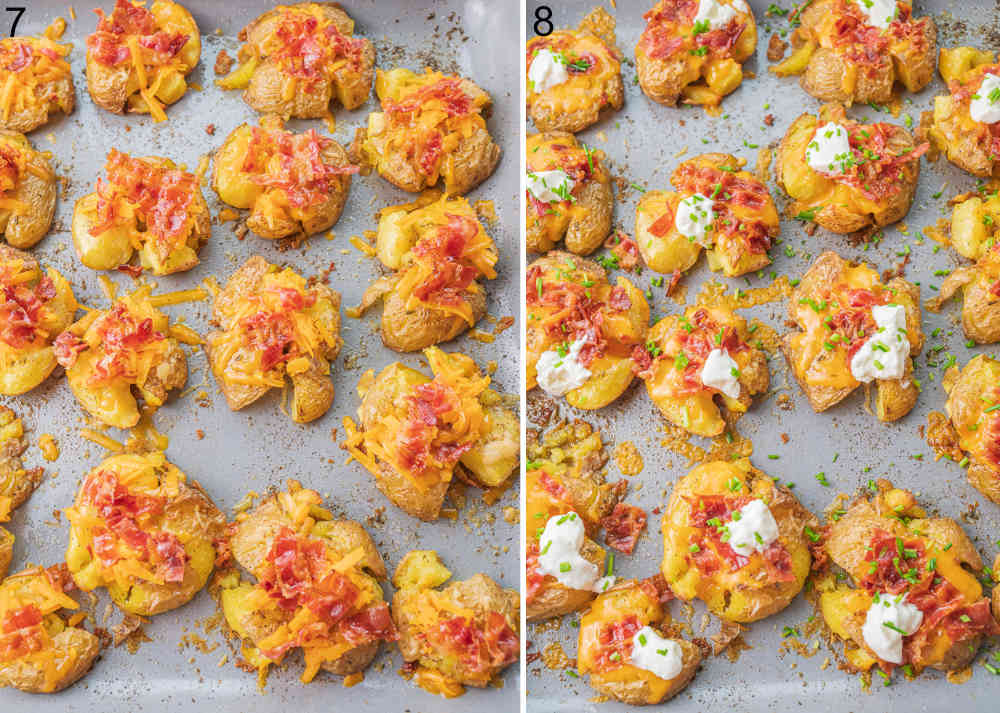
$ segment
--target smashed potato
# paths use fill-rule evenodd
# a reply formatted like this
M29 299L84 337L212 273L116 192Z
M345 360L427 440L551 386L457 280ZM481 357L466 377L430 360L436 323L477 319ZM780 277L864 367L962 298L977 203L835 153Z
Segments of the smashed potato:
M820 610L828 627L844 644L848 670L867 671L877 665L888 678L895 666L904 666L911 676L929 667L945 671L961 670L972 662L984 638L1000 632L976 575L984 570L981 558L959 524L951 518L929 517L910 491L894 488L890 482L881 479L860 496L829 525L821 544L831 563L847 573L847 580L828 571L816 579Z
M644 261L652 270L662 273L686 272L694 266L703 249L707 250L709 266L731 277L757 271L771 263L768 252L780 231L778 212L765 184L744 169L746 161L727 154L704 154L682 162L669 179L677 192L648 191L643 194L636 208L636 242Z
M1000 177L1000 123L991 120L997 98L993 90L1000 81L1000 67L993 52L977 50L971 47L959 47L952 49L942 48L940 55L940 72L949 89L949 95L935 97L930 136L951 162L965 171L980 177Z
M241 653L246 662L264 675L270 666L280 664L288 652L301 647L305 666L300 681L308 684L321 669L344 677L364 672L376 655L383 641L395 641L398 636L379 581L386 578L386 567L369 533L358 522L336 519L322 504L321 495L291 480L287 492L274 493L250 512L238 514L230 542L233 559L257 581L251 582L233 570L220 576L220 605L228 626L242 639Z
M600 592L612 584L612 578L600 578L604 569L605 551L595 540L598 531L619 505L627 486L624 481L606 484L603 470L607 460L600 433L583 421L559 425L544 434L528 429L525 520L526 526L526 613L528 621L540 621L582 609ZM541 540L548 523L554 518L561 518L571 514L581 519L584 531L578 551L581 557L594 566L587 581L593 580L593 586L581 588L559 573L551 573L540 566L539 555L544 546Z
M54 268L43 269L32 255L5 245L0 245L0 394L11 396L28 392L44 382L58 365L53 345L55 338L73 322L78 305L68 281Z
M82 482L73 505L64 511L71 526L65 561L77 586L87 592L106 586L111 599L125 612L141 616L150 616L183 606L203 588L212 572L216 558L215 540L223 535L226 519L197 483L188 484L185 474L167 460L162 452L111 456L89 472Z
M526 43L527 111L539 132L560 131L576 133L596 123L604 109L620 110L624 102L624 88L621 76L622 53L615 45L615 19L599 6L587 14L576 30L559 30L544 36L535 35Z
M447 354L434 346L424 352L434 378L399 363L390 364L376 376L373 370L366 371L358 385L358 394L362 401L358 409L358 424L346 417L343 423L347 437L342 447L374 476L377 488L396 505L412 516L428 521L437 519L453 476L484 488L495 488L506 482L518 466L520 446L518 417L506 398L489 388L490 378L482 374L472 359L459 353Z
M963 294L962 325L966 337L979 344L989 344L1000 342L1000 240L1000 226L1000 199L999 186L992 182L980 190L978 195L969 195L958 201L953 210L951 222L950 244L963 256L977 262L973 265L960 267L949 274L942 283L938 297L929 303L929 308L936 310L959 291Z
M957 453L953 458L958 459L963 451L966 455L958 464L967 468L967 476L970 483L991 500L1000 504L1000 385L1000 362L988 355L977 355L953 378L944 379L944 386L948 395L946 403L947 420L939 418L942 422L936 433L929 427L927 436L939 453ZM932 418L941 414L932 414Z
M199 30L191 13L181 5L170 0L155 0L147 9L140 0L117 0L110 16L98 9L99 20L95 32L87 37L86 72L89 93L96 105L112 113L121 114L125 112L149 113L156 123L168 119L163 107L179 101L188 90L186 76L192 72L200 60L201 46Z
M673 107L679 102L702 105L709 111L716 112L724 97L736 90L746 76L741 66L755 53L758 35L753 13L744 0L720 0L720 11L714 16L702 18L701 4L671 0L661 0L643 16L647 23L636 47L636 68L640 87L651 100Z
M0 643L0 688L9 686L31 693L55 693L73 684L88 672L99 654L101 643L96 635L70 622L72 618L64 618L63 610L78 610L79 604L65 593L74 587L64 564L47 568L33 567L6 578L0 585Z
M681 638L678 632L671 631L671 617L666 605L672 595L659 576L641 581L625 580L597 598L580 620L577 657L577 669L580 675L590 675L589 684L600 693L630 705L653 705L667 701L685 688L693 678L702 660L701 650L694 644ZM663 675L672 674L668 679L658 674L657 670Z
M893 2L892 16L882 17L876 14L885 5L857 0L815 0L804 7L799 15L801 23L792 35L793 53L780 63L771 67L771 71L779 76L801 75L800 84L805 91L822 101L830 102L886 104L892 100L895 84L902 84L908 92L918 92L932 80L935 66L937 29L931 17L914 18L912 4L907 1Z
M876 382L875 415L882 422L894 421L911 412L920 390L913 374L913 357L922 349L924 337L921 327L918 287L898 276L883 285L876 271L864 263L852 264L833 252L823 252L804 275L788 302L789 316L801 330L787 334L782 338L782 350L793 373L815 411L822 412L839 403L863 383Z
M15 248L26 249L35 245L47 234L52 224L57 200L57 179L45 155L34 149L24 135L13 131L0 130L0 232L8 245Z
M611 231L614 196L610 174L604 165L605 154L577 141L573 135L566 132L547 132L540 134L528 134L526 144L527 176L527 215L526 238L528 251L539 253L549 252L561 240L565 240L566 249L574 254L588 255L601 246Z
M468 79L429 70L422 75L405 68L397 68L387 72L377 70L375 88L383 110L369 114L366 128L357 129L351 153L360 157L366 170L373 168L384 178L402 190L416 192L432 187L442 180L448 195L464 194L476 187L493 173L500 158L500 150L487 129L485 119L490 113L492 102L489 94Z
M80 198L75 205L71 228L74 247L84 266L99 270L112 270L128 263L137 251L142 267L158 276L189 270L199 263L198 252L211 236L211 216L196 175L181 169L168 159L154 156L135 158L112 148L105 164L106 182L99 178L95 191Z
M9 520L12 512L24 504L41 482L44 472L41 467L25 468L21 457L29 445L22 421L8 407L0 406L0 524ZM13 557L14 536L4 528L0 526L0 582L6 575Z
M920 172L920 158L929 148L928 143L916 144L906 128L887 123L863 124L847 118L843 105L829 104L820 108L818 116L803 113L790 127L779 145L776 168L776 181L793 200L788 209L789 214L806 221L812 221L835 233L848 234L870 226L882 227L900 221L910 210Z
M307 423L324 415L333 403L334 388L330 375L331 364L339 354L343 341L340 335L340 295L320 282L310 287L306 280L289 268L281 270L259 256L252 256L234 273L214 301L213 318L221 330L206 335L205 349L210 365L231 410L236 411L247 407L275 388L284 389L287 377L293 382L289 416L297 423Z
M392 350L403 352L417 351L455 338L474 326L486 314L486 294L478 278L494 279L498 253L493 241L480 224L475 211L465 198L444 196L430 191L415 202L386 208L381 213L376 236L376 255L387 268L396 271L394 275L380 278L365 291L359 309L360 315L379 301L383 301L381 332L383 343Z
M713 613L726 621L747 623L759 620L783 610L802 589L811 567L810 543L818 540L818 520L799 503L790 490L741 459L727 462L717 461L699 465L674 485L662 522L664 553L661 568L663 576L673 592L683 600L702 599Z
M664 317L650 329L645 346L637 346L633 353L639 376L645 380L648 394L668 421L698 436L713 437L721 434L727 425L719 407L723 406L731 418L737 418L748 410L754 397L767 391L770 381L766 354L753 344L745 320L726 307L706 307L695 304L687 308L684 314Z
M187 378L187 358L172 330L167 316L156 307L160 300L151 295L151 287L145 286L118 299L106 310L93 309L55 338L54 349L57 362L65 368L70 388L82 408L102 423L117 428L131 428L139 422L140 416L135 390L149 408L157 408L165 402L170 391L182 388Z
M554 251L528 265L527 274L527 389L541 388L554 396L564 396L570 405L583 409L598 409L611 403L623 394L633 380L631 354L635 346L644 344L649 320L649 306L641 291L625 277L619 277L615 287L609 284L604 268L592 261L559 251Z
M71 114L75 105L75 91L71 67L67 59L71 50L71 45L57 43L47 38L17 37L0 39L0 85L6 89L0 102L0 130L28 133L47 123L51 115L58 112Z
M307 237L331 228L341 216L357 166L351 163L344 148L334 140L320 135L313 129L298 134L285 130L280 117L268 116L261 119L259 128L242 124L230 134L215 156L211 183L222 201L238 209L250 211L246 226L257 235L271 240L296 236Z
M304 2L291 5L280 5L262 14L238 34L244 44L238 52L239 66L215 83L224 89L244 89L243 98L249 106L259 112L304 119L330 117L330 103L335 99L345 110L352 110L363 104L370 94L376 53L371 42L365 38L353 36L355 23L339 4Z
M505 668L518 660L520 648L519 627L519 594L513 590L501 588L494 580L483 574L477 574L467 580L455 581L442 589L437 589L443 582L433 586L407 586L396 591L392 604L392 616L399 633L398 646L405 662L415 667L414 681L429 692L451 697L462 695L465 686L484 688L500 675Z

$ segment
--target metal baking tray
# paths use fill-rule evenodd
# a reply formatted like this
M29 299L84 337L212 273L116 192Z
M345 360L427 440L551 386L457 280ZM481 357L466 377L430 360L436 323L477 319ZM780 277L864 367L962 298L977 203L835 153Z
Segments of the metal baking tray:
M367 368L378 370L395 360L426 369L421 355L400 356L383 347L378 332L378 309L361 319L343 318L344 348L332 370L337 392L332 409L320 420L300 427L279 411L276 391L242 412L231 412L209 372L201 349L189 350L188 395L170 400L154 421L169 438L168 458L205 488L228 515L250 489L262 494L294 477L321 493L336 514L366 524L391 570L411 548L437 548L457 579L483 571L508 588L519 587L519 527L504 520L502 508L518 506L518 489L514 487L489 508L471 488L456 521L420 522L392 506L358 463L348 464L330 430L343 439L342 417L356 413L356 383ZM501 689L472 690L454 701L430 695L397 674L403 661L394 647L384 647L361 684L344 689L340 677L321 675L309 686L299 683L300 659L271 672L264 695L259 694L255 675L239 670L221 632L205 632L205 622L217 609L204 591L186 607L156 617L143 627L148 638L132 655L125 646L106 649L90 674L62 694L32 697L9 688L0 690L0 710L85 711L194 710L207 703L216 711L319 711L335 707L356 711L512 711L517 709L520 685L519 666L510 666ZM60 199L53 230L32 252L69 278L82 304L104 306L97 273L79 265L68 229L75 199L90 191L111 146L138 155L161 154L193 168L239 124L259 119L237 93L213 86L215 54L222 48L235 57L238 31L273 3L257 0L235 3L183 0L198 22L204 44L200 63L189 80L202 86L168 109L169 121L155 126L148 116L115 116L96 108L87 92L84 71L85 38L97 24L91 5L110 11L112 0L77 5L75 21L63 0L34 0L20 19L19 34L39 34L56 15L66 18L77 97L76 112L30 134L34 146L53 152L56 172L68 178L68 189ZM461 0L355 0L343 4L357 23L357 32L376 43L378 67L437 68L469 76L491 93L495 106L488 126L505 153L495 174L469 195L470 200L493 200L498 220L491 232L500 250L499 277L487 286L490 316L518 315L519 87L519 5ZM358 304L365 287L381 273L376 261L360 255L348 239L374 227L376 210L412 199L376 175L356 177L333 241L320 234L292 251L249 234L239 241L230 223L213 225L212 237L192 272L157 279L158 291L192 288L212 274L221 284L249 256L259 253L270 261L289 264L305 275L319 274L335 263L329 285L342 293L344 308ZM54 513L70 504L83 474L106 456L101 448L79 438L84 418L62 376L54 376L29 395L2 400L22 416L33 444L47 431L57 438L63 455L54 463L44 463L36 446L25 453L29 465L45 465L48 476L8 526L17 537L13 572L29 563L62 562L67 538L67 524ZM481 366L496 361L495 386L510 393L518 390L517 328L511 328L489 345L465 336L443 348L468 352ZM337 111L335 138L346 146L378 102L373 93L366 104L352 112ZM210 302L166 308L201 333L207 332ZM94 610L98 625L111 627L121 616L116 612L105 622L105 596ZM328 132L321 121L298 121L289 126ZM222 207L208 185L202 188L215 216ZM127 275L108 274L125 291L134 287ZM202 646L184 644L184 636L204 639Z
M899 422L884 425L863 410L863 389L823 415L814 413L780 355L770 361L772 390L737 423L737 431L754 442L753 463L768 474L796 484L795 492L804 505L820 515L839 492L852 493L871 478L884 477L919 494L923 502L964 525L988 565L997 553L1000 510L966 482L964 471L949 461L934 462L933 453L917 432L931 410L943 410L942 369L927 366L931 348L944 345L935 363L954 353L961 366L977 353L996 353L996 348L967 348L958 321L960 303L954 302L938 314L922 312L927 343L915 366L924 387L915 410ZM648 189L669 189L669 175L679 162L703 152L721 151L744 157L753 171L758 151L743 144L776 145L799 113L816 110L820 103L800 89L796 78L778 79L768 71L767 46L771 33L788 27L786 20L763 16L770 3L751 0L759 28L758 50L746 68L757 74L723 102L724 117L710 117L698 108L671 109L647 100L635 81L634 50L653 0L526 2L526 31L531 37L537 7L547 4L556 28L574 26L594 5L603 5L617 20L617 41L627 58L623 68L625 107L579 135L582 141L605 151L613 163L613 173ZM837 670L836 661L823 643L810 659L783 648L784 626L802 626L814 611L801 596L787 610L751 626L742 636L751 648L732 663L724 656L707 659L688 688L666 705L673 711L901 711L944 711L959 703L967 711L997 711L1000 697L1000 677L989 674L978 659L971 680L958 688L933 671L909 683L900 676L886 689L877 677L866 694L858 678ZM919 240L921 230L950 215L947 198L975 187L976 180L941 159L933 165L924 160L917 195L906 221L909 235L890 227L881 242L866 249L821 229L810 238L796 220L782 220L781 244L771 250L773 265L760 277L729 279L707 270L704 259L681 282L691 303L706 280L725 283L728 292L769 285L768 272L799 278L821 251L835 250L848 259L865 260L881 271L894 267L906 245L913 251L905 275L920 284L924 301L942 281L933 271L956 268L962 261L949 247L934 253L932 239ZM618 402L594 414L561 407L561 416L585 418L601 429L610 453L616 443L632 440L644 458L644 471L630 478L630 501L649 512L649 527L632 556L616 556L615 574L641 578L658 572L661 555L660 517L651 511L665 504L673 482L689 470L686 459L662 447L662 420L638 380ZM1000 22L993 1L956 2L926 0L915 2L917 15L931 14L939 26L939 46L971 44L994 50L1000 48ZM582 679L549 669L539 660L528 664L525 684L529 711L625 711L628 707L615 702L595 703L596 692ZM532 626L526 632L529 656L558 641L572 659L576 654L576 616L566 616L560 627ZM907 95L902 110L919 123L920 112L931 109L934 96L946 91L938 75L919 95ZM784 300L741 312L786 333ZM630 188L615 208L615 223L632 235L639 192ZM653 319L683 309L654 286ZM692 618L694 635L707 638L719 629L715 620L702 632L702 606ZM850 114L884 121L903 121L861 105ZM648 270L634 280L645 290L656 273ZM608 465L608 480L622 478L613 457ZM791 396L792 410L778 409L779 394ZM823 488L813 476L824 470L831 485ZM771 182L770 189L782 208L780 190ZM761 119L770 112L776 119L770 128ZM671 613L683 620L681 607L675 602ZM810 648L819 635L801 639ZM692 442L707 448L709 442L693 437ZM982 650L987 653L998 649L994 641ZM789 9L790 0L776 4Z

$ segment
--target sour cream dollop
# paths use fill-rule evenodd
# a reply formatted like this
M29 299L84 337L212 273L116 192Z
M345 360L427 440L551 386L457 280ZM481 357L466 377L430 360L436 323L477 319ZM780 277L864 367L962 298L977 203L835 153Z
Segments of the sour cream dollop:
M613 577L599 577L598 567L583 557L580 552L585 536L583 521L574 511L551 517L547 522L539 541L538 572L551 576L570 589L603 592L615 582Z
M717 389L726 396L733 399L739 398L740 392L740 385L738 379L739 372L737 363L732 359L727 350L723 349L713 349L709 354L702 369L701 378L703 384L708 387Z
M754 499L738 510L733 512L731 521L726 524L730 535L728 543L733 550L739 554L748 556L754 552L762 552L780 536L778 525L769 508L761 499Z
M876 379L899 379L905 375L906 361L910 353L910 343L906 333L906 310L902 305L890 304L873 306L872 314L877 326L877 331L864 343L851 360L850 367L852 375L860 382L869 383Z
M583 339L575 339L568 347L564 345L545 352L539 357L536 367L537 371L537 381L540 387L548 393L557 396L561 396L568 392L585 384L591 378L591 371L584 366L579 357L580 351L587 341Z
M704 244L711 242L707 237L713 226L716 217L713 200L705 195L696 193L680 201L677 207L675 218L675 229L693 242Z
M528 172L526 178L527 188L536 199L545 203L565 200L575 186L573 179L564 171L559 169L544 171Z
M662 637L659 633L647 625L642 628L634 634L632 639L633 647L630 660L631 665L643 669L664 680L671 680L680 674L683 668L683 654L680 646L676 641Z
M748 15L750 11L744 0L734 0L728 5L720 3L715 0L700 0L697 12L694 19L695 24L707 22L710 30L724 29L737 15L737 11Z
M890 663L903 664L903 638L916 632L923 620L923 613L915 606L905 601L905 595L896 595L881 593L873 596L873 602L868 611L862 632L865 643L882 659Z
M807 145L805 153L807 164L815 171L829 175L842 175L853 159L847 129L838 123L830 122L817 128L812 141Z
M883 30L887 29L889 26L897 17L898 10L896 0L858 0L858 4L861 11L868 19L868 24Z
M990 124L1000 121L1000 77L991 73L983 74L982 83L979 90L973 97L970 103L970 115L973 120L983 123Z
M569 75L564 58L547 48L543 48L537 52L532 59L528 74L528 79L531 83L531 90L535 92L540 93L565 82L569 79Z

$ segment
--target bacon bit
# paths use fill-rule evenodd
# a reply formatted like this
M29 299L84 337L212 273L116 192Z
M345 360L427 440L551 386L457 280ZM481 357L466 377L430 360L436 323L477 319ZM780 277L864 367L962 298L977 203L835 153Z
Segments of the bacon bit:
M222 49L217 53L213 69L216 76L223 76L229 74L235 59L229 56L225 49Z
M141 276L143 272L143 266L126 265L120 265L115 269L118 271L128 275L134 280L138 280Z
M448 214L447 223L439 228L434 234L418 242L412 252L417 259L434 267L430 278L416 287L413 293L419 300L444 305L455 305L464 303L466 289L480 275L480 271L466 257L467 250L472 247L479 231L478 222L465 216Z
M285 7L274 30L274 38L281 44L269 58L275 60L284 74L304 80L311 84L321 80L330 80L335 73L338 60L345 59L350 68L357 69L361 64L365 41L341 33L335 24L325 19L321 21L307 12L302 12Z
M117 303L96 321L94 327L103 353L93 366L93 373L88 380L88 385L95 386L108 382L119 376L132 376L129 354L151 343L165 339L163 334L153 329L152 319L148 318L137 320L123 303ZM66 338L64 348L81 351ZM60 344L57 348L57 361L64 346ZM56 343L63 339L61 334Z
M622 231L617 231L605 241L604 246L610 250L618 259L618 264L620 268L630 272L634 271L640 262L640 255L638 246L635 240Z
M775 119L774 115L769 113L765 116L763 120L764 124L770 127L774 125Z
M639 586L648 597L664 605L676 597L675 596L662 574L657 574L640 581Z
M461 402L459 395L450 387L438 381L431 381L416 387L413 394L406 397L408 411L407 418L396 438L396 444L401 463L407 470L419 474L434 466L452 466L473 446L472 442L445 442L435 444L435 434L448 424L445 417L451 418L455 413L460 412Z
M601 519L601 525L605 530L605 542L611 547L625 554L632 554L639 538L647 523L647 515L644 510L634 506L618 502L611 514Z
M594 654L594 662L593 667L596 672L605 672L621 667L625 662L629 661L632 653L632 642L634 635L643 627L636 614L627 614L623 619L601 624L600 630L597 636L597 650Z
M671 275L670 279L666 287L665 294L670 297L674 292L682 277L682 272L676 268Z
M505 666L517 660L520 648L519 639L502 615L494 610L486 614L486 621L481 624L461 616L452 617L439 622L426 635L429 640L452 652L472 671L487 671Z
M149 50L149 56L141 58L142 63L147 64L162 65L172 60L188 42L188 35L178 33L172 34L159 30L155 17L144 7L134 5L127 0L118 0L111 15L106 16L100 8L93 10L99 17L96 31L87 37L86 43L90 54L94 59L105 66L114 67L130 61L132 53L126 43L126 36L137 36L139 45L144 49Z
M214 136L216 128L215 125L210 123L205 127L205 131L207 135L212 136Z
M902 188L899 182L905 165L918 161L921 156L929 150L929 144L925 143L915 146L912 150L897 154L889 154L889 141L906 130L891 124L881 122L863 127L868 136L862 135L860 125L853 125L848 133L854 161L848 166L843 179L856 187L869 198L881 199L899 192Z
M254 126L241 171L251 175L251 180L266 189L280 189L293 207L302 209L326 202L341 176L356 174L360 167L351 164L335 165L324 161L323 153L335 142L331 139L321 136L313 129L301 134L295 134L281 129L269 130Z
M15 270L19 263L0 263L0 340L14 349L22 349L36 343L37 339L49 336L41 329L41 322L44 318L47 304L57 296L54 284L47 275L43 276L32 286L30 282L15 281L16 274Z
M470 113L473 108L472 99L463 88L461 79L453 77L445 77L433 83L423 86L400 101L386 101L383 105L385 112L391 115L408 115L417 113L422 109L424 104L432 100L441 104L441 108L451 117L457 117Z
M58 364L67 369L75 364L78 354L89 347L86 343L68 331L63 331L56 339L53 344L55 356Z
M885 305L889 300L889 294L887 290L883 290L877 293L867 289L855 288L846 291L846 299L837 301L842 307L832 318L832 323L835 332L839 333L848 343L848 357L852 358L865 342L868 336L875 333L877 326L872 315L872 308L877 305ZM845 286L839 286L835 291L839 292Z
M777 62L782 60L788 47L788 43L783 40L778 34L772 34L770 38L766 55L768 60L771 62Z

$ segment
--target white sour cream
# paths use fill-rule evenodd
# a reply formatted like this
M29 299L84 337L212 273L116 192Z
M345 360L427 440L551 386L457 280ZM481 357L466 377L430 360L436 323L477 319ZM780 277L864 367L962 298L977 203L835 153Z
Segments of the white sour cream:
M910 343L906 333L906 309L900 305L891 304L874 306L871 313L879 329L861 347L851 360L850 367L852 375L860 382L869 383L876 379L898 379L903 377L906 369L906 361L910 353Z
M714 209L714 203L712 199L702 194L694 194L678 202L675 218L675 227L677 231L694 242L705 244L711 242L707 237L713 226L716 216Z
M732 0L731 5L722 4L714 0L700 0L697 12L694 19L694 24L707 22L710 30L724 29L736 16L738 11L748 15L750 11L744 0Z
M537 52L532 59L528 74L528 79L530 83L530 89L536 93L540 93L565 82L569 79L569 75L564 58L547 48L543 48Z
M990 124L1000 121L1000 76L988 73L983 76L981 87L973 97L970 104L970 115L973 120L983 123Z
M905 601L905 595L895 595L883 593L875 595L867 614L862 630L864 641L878 657L890 663L903 664L903 637L915 633L922 623L923 613L915 606Z
M858 0L858 4L861 11L868 19L868 24L883 30L887 29L892 22L896 19L898 10L896 0Z
M598 567L580 555L585 535L583 521L574 511L564 514L551 517L547 522L539 541L538 572L551 576L568 588L580 590L594 590L599 578Z
M830 122L817 128L812 141L807 145L805 153L807 163L816 172L831 175L841 175L852 160L852 154L847 129L841 125L834 122Z
M540 356L536 366L538 385L548 393L557 396L561 396L568 392L585 384L591 377L591 371L582 364L579 359L580 350L587 342L583 339L576 339L568 347L562 346L565 354L560 354L559 349L548 350Z
M738 379L739 372L737 363L733 360L725 349L713 349L709 354L702 369L701 378L702 382L706 387L715 388L731 399L739 398L741 388Z
M733 550L739 554L748 556L755 551L762 552L779 537L778 525L767 505L761 499L755 499L733 513L732 520L726 524L729 534L728 543Z
M576 184L565 171L559 169L546 171L528 172L526 178L527 188L537 200L547 203L564 200L570 193Z
M646 670L661 679L669 681L679 675L683 668L683 656L681 648L676 641L662 637L659 633L647 625L642 628L634 634L632 639L633 647L630 659L631 665Z

